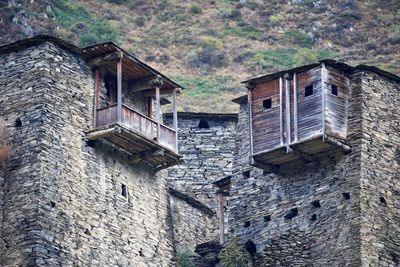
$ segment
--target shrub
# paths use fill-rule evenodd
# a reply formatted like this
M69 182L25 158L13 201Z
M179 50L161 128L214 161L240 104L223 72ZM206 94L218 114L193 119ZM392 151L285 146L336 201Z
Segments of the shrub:
M193 4L190 8L190 12L193 14L202 14L203 12L202 8L199 6L195 4Z
M263 32L259 29L251 25L245 25L247 26L237 27L225 27L224 29L224 33L228 35L232 35L237 36L243 38L254 40L258 40L262 39L262 36Z
M86 34L82 34L79 39L79 45L82 46L92 45L98 43L99 43L99 39L95 34L91 33L84 33Z
M226 56L223 50L223 43L218 39L211 37L205 37L201 40L200 47L189 54L189 64L196 66L205 65L217 67L225 66L227 60Z
M194 263L192 259L191 258L192 253L191 252L189 249L183 249L185 250L178 251L177 254L177 263L178 267L194 267Z
M279 15L272 15L269 17L269 21L272 26L276 26L280 24L279 23L282 21L282 17Z
M318 55L313 50L305 48L302 48L301 50L300 48L294 56L294 65L297 66L313 63L317 61L318 61Z
M237 239L233 239L227 243L221 251L220 250L219 257L224 267L247 267L248 265L249 260L248 259L248 255L246 251L239 243Z
M290 45L294 45L302 47L311 47L313 44L313 39L307 34L296 30L292 30L284 33L284 37L283 38L284 42Z
M9 157L11 150L11 146L9 142L10 135L8 130L6 126L6 124L4 120L0 119L0 168L2 168L4 164Z

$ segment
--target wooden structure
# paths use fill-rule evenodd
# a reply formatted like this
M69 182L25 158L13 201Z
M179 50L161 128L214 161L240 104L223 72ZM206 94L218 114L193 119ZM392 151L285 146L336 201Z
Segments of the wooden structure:
M319 63L313 64L252 79L245 82L248 89L248 93L251 151L253 164L264 169L269 168L299 159L310 159L312 155L333 148L339 147L345 150L350 150L345 143L347 132L347 112L349 92L349 79L346 75L349 66L332 60L326 60Z
M180 86L158 72L127 53L112 43L106 43L86 48L83 52L89 65L93 67L95 75L94 96L94 111L93 130L88 133L88 140L101 140L106 141L129 153L133 163L146 162L158 170L165 168L178 163L181 157L178 152L176 96L179 91ZM169 102L161 95L172 95L173 113L173 128L168 127L162 123L161 106L163 102Z

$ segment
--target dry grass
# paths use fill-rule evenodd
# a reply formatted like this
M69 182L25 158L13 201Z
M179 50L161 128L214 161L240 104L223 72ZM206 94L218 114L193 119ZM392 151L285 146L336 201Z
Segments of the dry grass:
M9 139L10 135L8 130L6 126L6 124L4 120L0 119L0 167L6 162L10 155L11 149L10 141Z

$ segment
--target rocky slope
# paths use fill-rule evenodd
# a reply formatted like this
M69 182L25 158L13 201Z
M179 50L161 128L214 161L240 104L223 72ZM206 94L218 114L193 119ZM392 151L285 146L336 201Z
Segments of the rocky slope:
M254 0L214 0L200 1L166 0L153 1L139 0L2 0L0 4L0 43L5 43L36 34L43 33L59 36L82 46L98 42L111 40L181 83L186 89L180 98L180 110L230 112L237 108L229 100L236 95L241 94L244 89L240 81L250 77L291 67L330 57L352 64L367 63L400 74L400 0L378 0L372 1L338 0L327 1L317 0L266 1Z

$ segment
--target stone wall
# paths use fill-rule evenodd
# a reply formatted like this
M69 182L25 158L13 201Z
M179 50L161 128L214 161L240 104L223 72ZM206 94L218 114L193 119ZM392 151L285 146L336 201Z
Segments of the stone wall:
M2 255L2 266L28 265L43 266L69 265L80 266L171 266L173 254L172 236L168 229L168 194L165 182L166 170L154 175L153 170L145 165L130 165L127 155L112 147L99 143L94 147L89 147L85 141L85 132L91 129L93 112L94 76L82 59L50 43L44 43L39 46L1 56L0 63L1 76L0 81L0 114L11 120L20 117L23 125L14 134L14 149L11 163L5 177L4 220L3 235L6 242ZM122 184L127 185L128 197L123 197L121 193Z
M235 149L235 136L237 117L236 113L227 115L207 113L185 113L183 112L178 114L179 140L179 152L183 157L184 163L179 165L168 168L168 181L170 186L179 191L201 202L215 212L211 217L206 214L200 214L199 211L187 212L187 204L178 199L173 199L174 207L172 215L174 218L174 228L176 232L181 233L182 238L176 238L176 242L177 247L188 246L193 249L197 244L212 240L218 240L218 223L219 213L217 193L217 188L213 186L213 182L232 173L234 149ZM167 125L172 125L172 117L169 115L164 117L164 120ZM205 128L198 127L200 120L206 121L209 127ZM204 235L199 238L194 238L190 235L198 236L196 232L204 232ZM185 220L178 220L184 216Z
M233 235L237 236L242 244L247 244L250 248L254 243L256 252L253 256L256 266L360 266L360 209L358 204L360 200L360 187L359 183L361 150L360 103L357 92L353 92L352 101L349 107L348 130L348 141L352 148L352 153L345 155L338 151L332 151L316 156L314 161L306 162L290 163L280 168L278 173L272 173L250 166L249 132L248 125L247 104L241 104L236 139L237 153L235 157L231 191L228 199L229 207L229 232Z
M400 145L400 112L399 108L400 98L400 83L391 82L373 73L364 72L356 74L357 83L362 96L362 157L360 182L361 186L361 196L360 200L362 225L361 232L361 239L362 243L361 256L363 266L400 266L400 179L399 175Z

